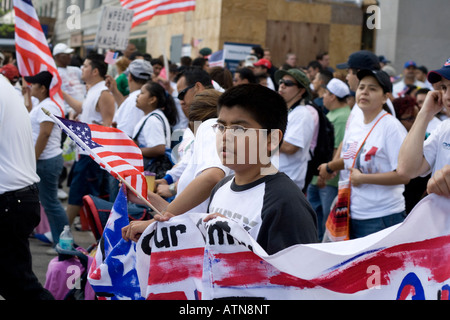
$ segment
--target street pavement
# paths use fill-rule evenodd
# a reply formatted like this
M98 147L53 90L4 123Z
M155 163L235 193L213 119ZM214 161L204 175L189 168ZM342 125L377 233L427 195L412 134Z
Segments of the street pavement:
M31 235L29 239L30 245L30 249L32 256L32 262L33 270L42 285L45 284L47 268L50 261L58 255L50 255L46 252L51 248L51 245L43 242L37 239L32 236ZM90 247L91 245L96 243L95 238L93 234L90 230L86 231L77 231L73 225L71 229L74 239L74 241L77 245L86 249ZM62 204L65 209L67 205L67 200L61 200ZM64 189L67 193L69 192L68 188L64 187ZM65 181L63 184L65 185Z

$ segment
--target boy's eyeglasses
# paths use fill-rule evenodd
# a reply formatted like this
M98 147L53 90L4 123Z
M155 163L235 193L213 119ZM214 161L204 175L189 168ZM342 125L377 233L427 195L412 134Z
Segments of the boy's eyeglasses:
M243 134L249 130L262 130L260 129L250 128L246 128L242 126L238 125L236 125L226 126L222 124L217 123L212 126L212 127L215 132L218 133L224 134L226 130L229 130L229 133L235 136L238 136Z
M297 86L297 83L291 80L287 80L281 79L279 81L279 85L284 84L286 87Z
M178 97L177 95L178 100L183 101L187 92L196 85L194 84L195 85L191 85L187 87L183 90L180 93L179 91Z

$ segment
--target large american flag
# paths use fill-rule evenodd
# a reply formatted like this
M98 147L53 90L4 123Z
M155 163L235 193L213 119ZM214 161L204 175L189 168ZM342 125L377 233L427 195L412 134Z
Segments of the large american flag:
M89 153L90 157L117 179L122 178L145 199L147 199L147 183L143 173L144 170L142 153L140 149L125 133L118 129L94 124L88 124L81 122L66 119L49 114L61 128L80 148Z
M174 13L179 12L196 10L195 9L196 0L127 0L120 0L121 6L127 9L134 10L134 14L133 18L132 27L133 28L142 23L149 20L156 15L162 15Z
M21 76L33 76L42 71L49 71L53 76L52 82L50 88L50 98L59 106L62 116L64 113L62 105L61 79L40 23L35 9L32 4L31 0L14 0L15 22L15 43L18 68Z

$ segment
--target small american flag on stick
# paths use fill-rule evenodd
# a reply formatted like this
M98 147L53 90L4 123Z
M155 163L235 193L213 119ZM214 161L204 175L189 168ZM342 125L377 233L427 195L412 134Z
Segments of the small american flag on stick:
M88 124L81 122L68 120L54 115L43 108L41 109L56 122L61 128L80 148L89 153L90 157L106 170L114 177L123 183L151 208L156 213L160 213L147 199L147 181L142 173L144 170L142 153L140 149L125 133L118 129L94 124Z

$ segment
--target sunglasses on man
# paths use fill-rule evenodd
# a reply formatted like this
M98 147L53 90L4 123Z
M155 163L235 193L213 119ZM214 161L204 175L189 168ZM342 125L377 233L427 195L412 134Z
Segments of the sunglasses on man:
M183 101L187 92L196 85L194 84L192 85L191 85L187 87L180 92L179 92L178 96L178 100Z
M279 85L283 84L287 87L296 86L298 86L297 83L291 80L280 79L279 81Z

